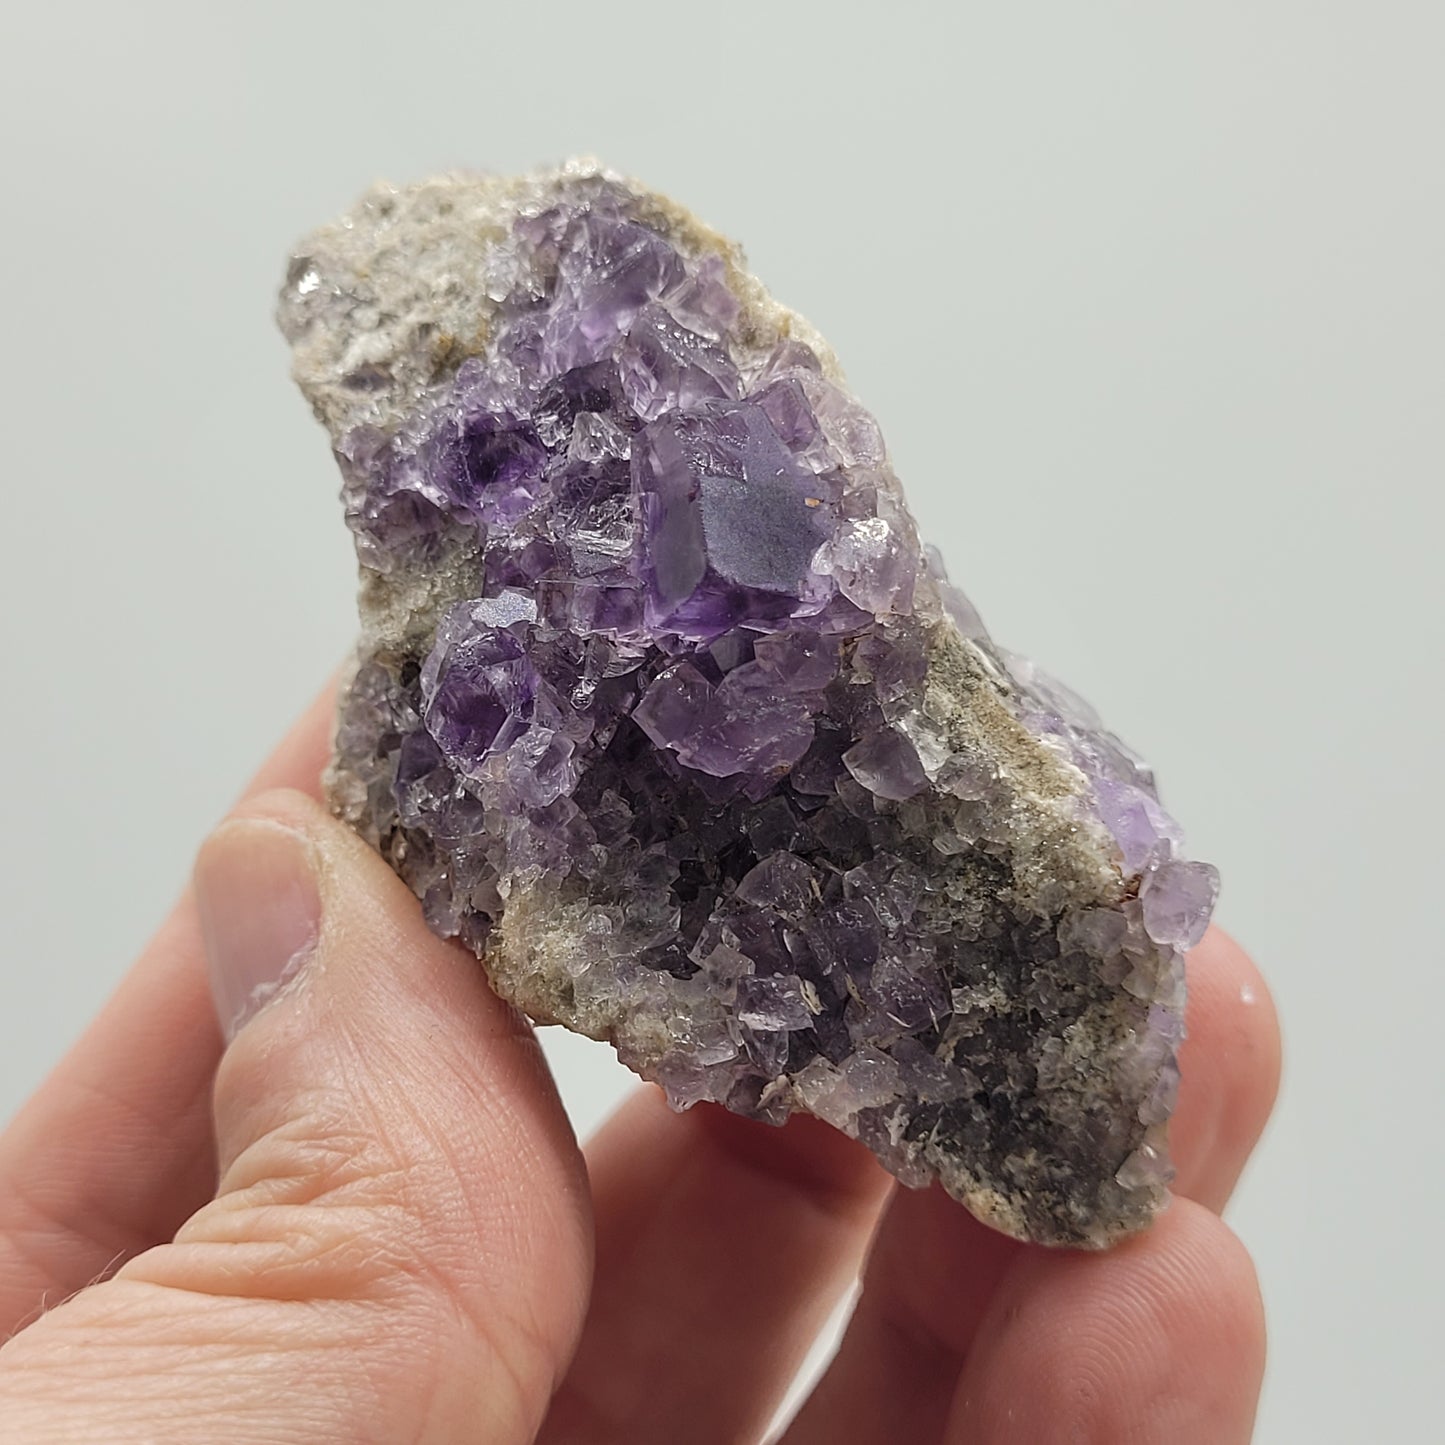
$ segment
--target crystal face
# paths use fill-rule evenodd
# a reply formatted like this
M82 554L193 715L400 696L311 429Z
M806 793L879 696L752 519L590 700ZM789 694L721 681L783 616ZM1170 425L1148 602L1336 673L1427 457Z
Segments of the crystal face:
M1163 1203L1184 999L1182 952L1201 936L1218 890L1216 872L1181 856L1181 832L1159 803L1152 774L1070 690L997 645L916 532L876 422L847 390L827 345L742 271L737 251L663 198L590 166L517 179L457 178L371 193L349 218L310 237L293 263L280 308L302 386L332 433L362 573L362 645L342 698L330 797L417 892L431 927L475 949L499 991L535 1017L606 1039L680 1109L707 1100L774 1124L803 1109L860 1139L907 1185L935 1181L997 1228L1046 1243L1102 1245L1144 1224Z

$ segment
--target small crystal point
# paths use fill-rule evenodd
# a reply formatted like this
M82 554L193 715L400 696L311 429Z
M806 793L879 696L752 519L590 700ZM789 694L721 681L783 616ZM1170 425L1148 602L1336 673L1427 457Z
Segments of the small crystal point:
M1098 1247L1146 1224L1168 1196L1167 1121L1177 1089L1184 1002L1182 952L1201 937L1219 889L1215 870L1183 858L1181 831L1158 802L1151 773L1073 692L992 641L977 612L919 538L876 422L848 389L826 343L742 271L740 253L665 198L587 164L516 179L468 176L373 192L348 217L305 241L279 307L300 384L332 435L363 578L358 666L343 694L330 798L415 889L431 926L472 946L500 992L535 1017L606 1039L680 1109L709 1100L775 1124L804 1109L863 1141L909 1186L936 1180L980 1217L1022 1239Z

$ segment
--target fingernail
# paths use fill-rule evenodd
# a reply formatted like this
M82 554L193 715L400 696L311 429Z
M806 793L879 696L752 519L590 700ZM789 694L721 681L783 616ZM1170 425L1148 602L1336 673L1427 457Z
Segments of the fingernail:
M203 846L196 862L194 882L211 987L221 1028L227 1043L304 965L314 951L320 933L321 907L312 847L303 836L281 824L263 819L243 819L225 823Z

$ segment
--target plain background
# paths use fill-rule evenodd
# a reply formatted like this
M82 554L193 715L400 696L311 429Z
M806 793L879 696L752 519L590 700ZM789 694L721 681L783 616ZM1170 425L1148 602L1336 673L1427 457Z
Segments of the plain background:
M177 891L201 835L349 644L354 576L326 443L291 385L269 312L289 244L380 176L402 181L454 166L510 170L587 151L666 190L747 244L756 272L828 334L883 425L921 521L1000 639L1068 678L1159 766L1167 798L1226 881L1219 918L1254 950L1275 987L1287 1030L1286 1084L1278 1114L1230 1216L1258 1258L1272 1321L1272 1360L1258 1439L1271 1445L1423 1438L1437 1417L1430 1376L1445 1338L1441 1158L1441 501L1445 367L1445 8L1436 0L1215 0L1211 3L699 4L146 3L8 7L2 32L4 350L0 352L3 970L0 974L0 1115L18 1106L102 1000ZM629 1084L605 1050L555 1039L549 1046L575 1119L587 1130Z

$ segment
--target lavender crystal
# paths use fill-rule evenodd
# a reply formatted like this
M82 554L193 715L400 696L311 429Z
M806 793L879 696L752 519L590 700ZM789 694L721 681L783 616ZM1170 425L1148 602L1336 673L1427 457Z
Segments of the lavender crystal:
M522 179L452 178L401 191L381 187L294 258L280 307L300 383L333 436L362 573L363 643L341 703L331 800L413 886L432 927L473 947L499 991L535 1017L606 1039L680 1109L706 1099L771 1123L805 1109L863 1141L907 1185L937 1180L984 1220L1025 1239L1098 1246L1144 1224L1163 1202L1184 998L1181 952L1201 936L1218 889L1214 869L1186 861L1148 770L1070 691L992 642L974 610L920 543L875 422L848 391L827 345L743 272L737 251L663 198L585 164Z

